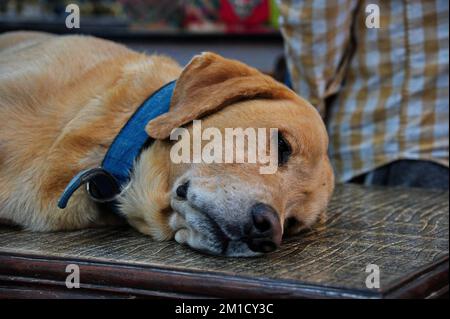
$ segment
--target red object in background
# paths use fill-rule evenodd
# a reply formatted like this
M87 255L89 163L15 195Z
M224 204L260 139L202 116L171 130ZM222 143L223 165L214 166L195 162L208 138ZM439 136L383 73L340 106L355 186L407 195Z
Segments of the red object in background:
M247 28L256 28L261 27L269 20L269 0L220 0L220 18L227 26L229 30L232 30L240 27Z

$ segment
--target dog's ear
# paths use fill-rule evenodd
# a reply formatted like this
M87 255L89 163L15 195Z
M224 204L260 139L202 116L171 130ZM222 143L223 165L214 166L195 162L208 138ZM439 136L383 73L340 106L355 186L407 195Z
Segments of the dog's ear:
M279 99L289 99L296 98L296 94L283 85L253 68L234 60L226 59L218 55L208 52L194 57L184 69L176 84L169 112L158 117L147 124L146 130L149 135L156 139L163 139L168 138L172 130L183 125L219 110L226 106L241 100L256 98Z

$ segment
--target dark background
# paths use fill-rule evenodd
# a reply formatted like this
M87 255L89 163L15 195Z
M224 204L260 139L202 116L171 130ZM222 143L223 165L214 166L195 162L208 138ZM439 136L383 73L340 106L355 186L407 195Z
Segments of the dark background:
M0 32L19 30L37 30L61 34L74 33L90 34L123 43L139 51L167 54L184 66L194 55L203 51L213 51L226 57L238 59L267 73L273 73L277 60L283 53L283 45L282 38L278 30L278 10L274 0L0 0ZM80 29L68 29L65 24L65 19L69 13L65 12L66 6L72 3L80 7Z

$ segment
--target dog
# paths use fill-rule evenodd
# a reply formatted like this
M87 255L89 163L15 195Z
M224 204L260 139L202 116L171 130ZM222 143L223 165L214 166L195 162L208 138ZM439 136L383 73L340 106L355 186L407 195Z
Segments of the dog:
M58 36L46 33L17 31L0 35L0 217L4 223L19 225L24 229L39 232L69 230L120 224L125 221L140 232L160 241L175 239L179 243L205 253L226 256L255 256L276 250L284 236L296 234L324 217L334 186L334 174L327 155L328 138L325 126L319 114L313 106L280 83L245 64L208 52L197 55L183 68L167 56L141 54L119 44L90 36L72 35ZM143 102L169 83L175 83L167 111L145 123L143 130L153 142L144 146L134 161L127 184L115 198L118 214L112 213L85 188L72 189L73 194L64 209L57 207L61 195L78 173L88 168L99 168L116 137ZM169 138L174 129L182 127L192 133L194 120L202 120L202 128L274 128L278 129L278 166L275 174L259 174L260 165L252 163L173 163L169 157L174 141Z

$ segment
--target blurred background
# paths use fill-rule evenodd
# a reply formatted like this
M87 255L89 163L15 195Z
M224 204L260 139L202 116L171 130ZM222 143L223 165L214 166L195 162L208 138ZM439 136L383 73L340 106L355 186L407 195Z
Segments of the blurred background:
M187 63L193 55L203 51L214 51L226 57L238 59L263 71L272 74L277 73L277 64L283 53L283 42L278 30L278 11L274 0L0 0L0 32L15 30L38 30L56 33L80 33L89 34L121 42L135 49L151 53L156 52L170 55L183 65ZM80 11L80 29L67 29L64 21L68 15L65 11L67 4L78 4Z

